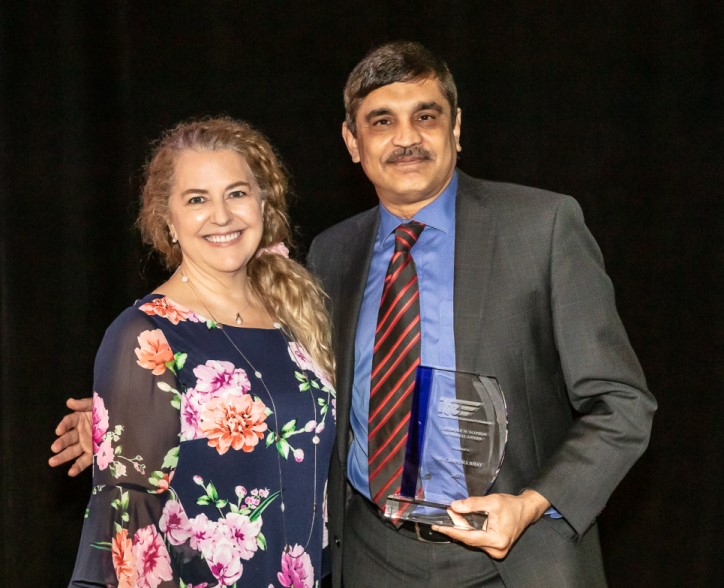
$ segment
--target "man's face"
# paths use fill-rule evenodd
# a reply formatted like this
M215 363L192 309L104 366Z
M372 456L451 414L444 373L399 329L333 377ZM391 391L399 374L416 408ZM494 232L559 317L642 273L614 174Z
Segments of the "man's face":
M343 137L354 162L361 164L366 175L374 185L381 203L392 213L403 218L410 218L420 209L440 195L452 177L456 164L457 154L461 149L459 142L461 118L460 108L453 116L436 78L427 78L421 81L391 84L377 89L363 99L356 115L356 137L344 123Z

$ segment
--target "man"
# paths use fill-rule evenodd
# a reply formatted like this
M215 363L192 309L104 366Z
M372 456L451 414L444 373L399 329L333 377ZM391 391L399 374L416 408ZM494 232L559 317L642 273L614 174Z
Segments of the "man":
M447 66L418 43L390 43L373 50L353 70L344 89L346 118L341 132L353 161L360 164L377 191L381 205L323 232L312 244L307 264L320 276L331 298L337 356L338 436L329 483L330 523L335 552L335 584L343 572L345 587L411 585L597 586L605 584L595 520L615 487L646 447L655 404L616 312L613 291L597 247L585 226L578 205L570 198L524 187L475 180L455 169L462 121L454 83ZM379 306L396 227L412 218L425 226L410 251L416 265L421 323L421 363L496 376L505 395L508 411L509 435L504 463L490 494L454 503L456 512L488 511L487 531L440 530L458 542L440 543L445 537L427 532L427 543L404 524L399 530L383 519L371 499L368 430L371 375Z
M605 582L595 520L615 487L647 446L655 404L616 312L613 291L596 244L584 224L579 206L571 198L525 187L476 180L455 169L462 121L454 81L446 65L418 43L390 43L373 50L353 70L344 89L346 118L341 131L353 161L360 164L376 190L381 205L330 228L313 241L308 266L320 276L331 298L337 357L337 446L332 460L328 490L331 539L334 555L334 585L349 588L372 586L603 586ZM495 376L505 393L508 413L508 441L504 463L490 493L453 503L455 512L486 511L489 517L486 531L430 527L408 523L393 525L381 515L380 500L399 485L399 447L405 447L406 422L394 420L409 407L410 374L419 363ZM388 328L381 323L395 305L384 302L393 295L413 311ZM404 333L386 353L384 334L407 322ZM390 357L394 363L392 382L379 380ZM398 273L408 275L399 295L395 291ZM90 462L86 453L74 467L76 472ZM57 451L76 438L72 436L54 446ZM77 446L61 460L78 454ZM58 434L74 423L66 420Z

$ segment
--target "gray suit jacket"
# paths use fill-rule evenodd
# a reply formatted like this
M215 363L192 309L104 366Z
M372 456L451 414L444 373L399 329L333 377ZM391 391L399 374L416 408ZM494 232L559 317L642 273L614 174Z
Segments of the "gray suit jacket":
M526 531L504 560L495 562L507 586L591 586L605 584L595 521L615 487L647 446L656 402L647 389L644 376L616 311L612 285L605 272L600 251L584 223L581 210L573 198L527 187L476 180L459 171L456 213L454 324L457 369L496 376L506 396L509 431L505 461L492 491L516 494L531 487L546 497L565 518L556 521L545 517ZM337 365L337 444L330 471L329 506L335 585L339 584L346 486L345 475L349 434L349 415L353 377L355 331L380 216L376 207L326 230L313 241L307 264L321 279L331 299Z

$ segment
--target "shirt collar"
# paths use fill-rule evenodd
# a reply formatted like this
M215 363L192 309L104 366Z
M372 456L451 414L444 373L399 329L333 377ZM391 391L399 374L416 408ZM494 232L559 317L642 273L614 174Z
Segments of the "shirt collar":
M420 210L413 216L414 220L423 223L428 227L447 233L451 232L454 226L455 214L455 204L458 181L458 173L454 171L452 178L441 194L431 202ZM391 235L398 226L412 219L402 219L389 212L384 206L380 205L380 217L379 234L384 242Z

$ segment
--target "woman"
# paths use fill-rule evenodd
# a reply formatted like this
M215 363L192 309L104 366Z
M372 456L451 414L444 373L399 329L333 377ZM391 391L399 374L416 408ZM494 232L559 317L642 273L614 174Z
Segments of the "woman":
M290 240L285 198L287 179L266 138L245 124L225 117L180 124L161 138L147 167L139 223L143 236L165 259L173 274L167 282L123 312L109 327L96 358L93 403L93 488L71 586L316 586L322 574L322 552L326 539L323 502L329 460L334 436L334 391L328 375L333 373L329 323L319 285L300 265L288 259L284 242Z

